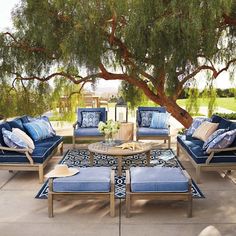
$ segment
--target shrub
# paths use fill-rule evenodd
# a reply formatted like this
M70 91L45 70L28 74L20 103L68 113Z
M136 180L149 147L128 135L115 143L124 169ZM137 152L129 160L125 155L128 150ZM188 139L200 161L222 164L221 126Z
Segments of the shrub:
M220 117L232 120L236 120L236 113L213 113L216 115L220 116Z

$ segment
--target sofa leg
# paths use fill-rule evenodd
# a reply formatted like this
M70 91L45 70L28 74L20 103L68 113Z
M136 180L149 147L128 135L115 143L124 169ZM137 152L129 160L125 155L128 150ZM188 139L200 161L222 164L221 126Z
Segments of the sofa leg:
M177 141L177 149L176 150L178 158L180 154L180 149Z
M198 184L201 183L201 170L199 166L197 167L196 168L196 181Z
M60 149L60 155L63 155L63 144L62 142Z
M73 141L73 149L75 149L75 137L73 135L72 139Z
M130 216L130 210L131 200L130 193L127 192L126 195L126 218L129 218Z
M111 193L110 196L110 216L113 217L115 216L115 198L114 193Z
M168 149L170 149L171 143L171 137L169 137L168 140Z
M39 165L39 182L42 183L44 182L44 169L43 165Z
M53 196L50 192L48 195L48 217L51 218L53 217Z
M188 203L187 215L188 217L192 217L192 195L190 192L191 195L189 196Z

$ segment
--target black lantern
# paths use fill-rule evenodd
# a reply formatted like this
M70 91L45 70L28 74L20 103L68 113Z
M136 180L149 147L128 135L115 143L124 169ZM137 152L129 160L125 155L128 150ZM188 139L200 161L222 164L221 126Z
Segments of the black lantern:
M127 104L121 96L117 101L116 105L115 106L115 121L124 122L128 122L128 108Z

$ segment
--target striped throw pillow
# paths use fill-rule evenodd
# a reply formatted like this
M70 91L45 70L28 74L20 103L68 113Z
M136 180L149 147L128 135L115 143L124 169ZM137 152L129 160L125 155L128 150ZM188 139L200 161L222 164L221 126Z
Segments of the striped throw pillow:
M34 142L37 141L42 140L47 138L55 136L52 134L51 130L48 125L46 121L42 120L36 120L31 122L25 123L23 124L25 128L30 136L34 141Z

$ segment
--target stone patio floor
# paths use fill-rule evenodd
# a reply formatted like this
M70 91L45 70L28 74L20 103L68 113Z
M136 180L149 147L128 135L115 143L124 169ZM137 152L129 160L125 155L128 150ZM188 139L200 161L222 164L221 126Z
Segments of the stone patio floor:
M112 219L109 215L109 202L88 200L87 201L71 200L67 200L55 201L55 214L54 218L49 219L47 215L47 200L39 200L34 198L41 186L38 181L38 177L37 173L29 172L18 172L10 173L7 171L0 171L0 235L5 236L22 235L26 236L39 235L49 235L53 236L76 235L86 236L94 235L111 236L115 235L130 236L128 235L143 236L156 235L163 236L167 235L186 236L198 235L201 230L208 225L214 225L221 231L222 235L236 235L236 186L234 182L234 173L229 176L223 176L222 173L212 172L203 173L202 178L202 182L199 186L206 198L202 199L194 199L193 204L193 218L187 218L185 204L180 202L137 201L132 206L132 214L131 218L125 218L125 207L124 200L116 200L116 217ZM180 159L189 173L194 179L195 175L194 170L190 162L181 154ZM45 171L46 173L60 160L61 156L55 155L50 162ZM64 152L73 147L69 144L66 144ZM175 140L173 136L172 146L175 151Z

